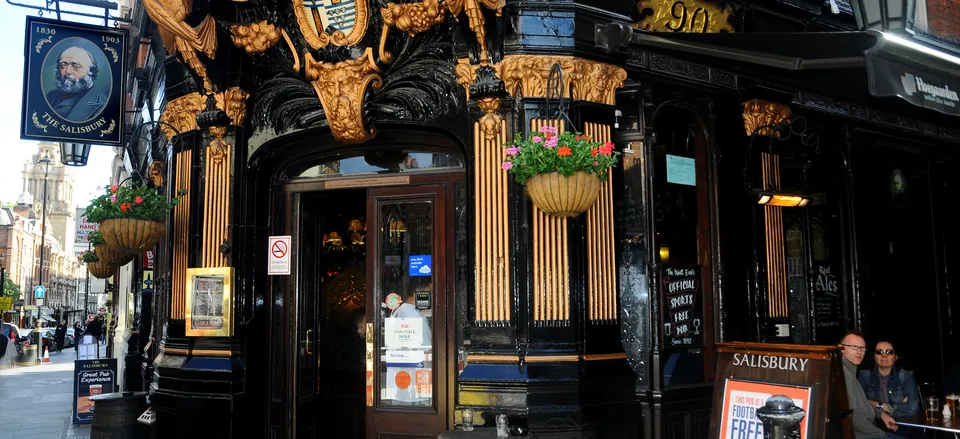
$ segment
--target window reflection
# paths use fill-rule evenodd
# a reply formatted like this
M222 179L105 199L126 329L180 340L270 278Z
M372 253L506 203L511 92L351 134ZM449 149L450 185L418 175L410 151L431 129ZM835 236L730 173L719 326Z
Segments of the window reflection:
M462 168L462 163L459 158L446 154L398 151L377 151L366 153L362 156L339 158L309 168L299 174L297 178L306 178L371 175L394 172L406 172L429 171Z

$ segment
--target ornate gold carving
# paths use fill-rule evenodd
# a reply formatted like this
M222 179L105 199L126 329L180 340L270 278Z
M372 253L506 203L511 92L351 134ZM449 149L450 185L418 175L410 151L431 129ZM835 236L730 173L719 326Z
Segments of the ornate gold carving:
M236 46L243 49L249 54L257 54L265 52L280 40L281 34L281 30L274 25L267 22L267 19L259 22L248 25L235 25L230 27L231 33L231 39Z
M547 78L553 65L558 62L563 70L561 90L570 90L572 99L613 105L615 101L615 91L622 86L627 77L626 70L617 66L570 56L532 55L507 55L499 67L498 73L505 84L507 92L514 96L537 97L544 97L546 93Z
M655 32L718 33L722 31L729 32L735 31L729 20L734 13L730 6L723 7L701 0L638 0L637 7L640 11L649 10L653 12L639 22L633 23L634 27L644 30Z
M206 97L199 93L193 93L168 101L159 121L174 126L179 133L183 133L198 129L196 121L196 116L205 109ZM232 87L224 92L214 94L217 107L225 111L231 120L231 125L242 126L245 120L246 112L246 102L250 93L238 87ZM165 125L160 126L167 138L171 138L177 134L173 129Z
M246 103L249 96L249 92L238 87L234 87L225 91L222 95L223 100L221 103L221 95L217 96L218 107L224 110L231 120L231 124L237 126L242 126L245 120L246 112Z
M786 105L759 99L754 99L743 103L744 108L742 116L746 133L749 137L755 134L766 136L774 136L778 134L777 129L773 127L778 125L786 120L792 113L790 107Z
M393 55L385 49L390 27L394 27L400 31L406 32L411 36L429 30L435 25L444 22L446 9L442 9L437 0L424 0L420 3L412 3L402 4L388 3L386 8L381 8L381 13L384 23L379 46L379 56L384 63L392 62Z
M52 43L52 36L49 36L46 38L38 40L36 46L35 44L35 49L37 53L41 53L40 52L44 44L48 43Z
M502 10L505 5L505 0L447 0L445 3L454 17L458 17L464 10L468 18L468 24L470 28L475 34L481 50L480 59L481 62L487 62L489 58L486 42L485 31L485 19L480 8L481 4L488 9L496 11L498 17L502 14Z
M368 19L367 0L355 0L356 13L355 24L348 35L339 30L330 34L316 24L319 20L322 27L321 14L327 13L320 0L315 1L321 6L315 9L306 7L303 0L293 0L294 11L303 37L312 48L317 49L323 48L330 44L338 46L355 45L362 39L366 31Z
M501 98L487 97L477 101L478 107L486 113L479 122L485 138L489 141L493 141L500 132L502 118L497 112L501 104Z
M381 71L374 62L372 48L367 47L362 57L336 63L318 62L308 52L305 58L306 77L311 80L315 90L320 99L333 135L339 141L346 143L359 143L371 139L375 134L374 130L366 131L363 120L363 99L369 85L376 91L382 84Z
M209 59L214 59L217 45L215 20L209 15L205 17L198 27L190 27L185 21L186 17L193 11L193 0L144 0L144 6L149 16L158 26L160 35L169 55L180 54L187 65L202 78L204 90L213 91L212 84L207 76L206 69L197 56L197 52L203 52Z
M208 145L210 152L210 156L215 164L220 165L226 156L226 152L231 146L228 142L224 140L225 134L226 136L227 127L223 126L210 126L209 132L213 138Z
M35 127L41 129L45 132L47 132L47 129L48 125L40 123L39 119L36 112L33 112L31 118Z
M164 169L165 162L153 161L148 170L148 177L155 188L163 187L164 179Z
M111 53L113 59L115 63L119 61L119 56L117 51L115 48L108 46L105 42L104 45L103 50L107 52Z
M291 53L294 58L294 63L292 67L293 71L299 72L300 68L300 59L299 54L296 48L290 38L288 34L285 30L281 28L281 33Z
M448 10L456 19L461 13L466 12L469 27L475 34L481 50L480 57L481 62L487 62L489 58L486 42L484 25L485 19L481 10L481 4L488 9L496 11L497 16L501 15L506 0L447 0L440 4L438 0L423 0L419 3L400 4L388 3L387 8L381 8L381 14L384 20L384 25L379 48L379 57L386 62L392 62L392 55L385 48L390 27L395 27L399 30L407 32L411 36L428 30L445 19L444 11Z
M116 122L113 118L112 120L111 118L109 126L105 129L100 130L100 137L110 134L115 130L116 126Z

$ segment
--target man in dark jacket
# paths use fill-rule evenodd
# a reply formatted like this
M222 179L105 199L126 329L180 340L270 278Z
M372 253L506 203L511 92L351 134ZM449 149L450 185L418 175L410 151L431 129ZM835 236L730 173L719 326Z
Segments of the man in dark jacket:
M67 323L66 319L62 319L55 329L54 337L57 344L57 352L61 353L64 343L66 335L67 329Z
M839 345L842 349L842 359L845 382L849 403L849 408L853 411L851 415L856 439L884 439L888 437L885 431L876 425L875 421L879 418L890 431L897 431L897 426L895 420L878 406L871 406L857 379L857 366L863 362L866 346L865 338L857 331L850 331L844 336Z

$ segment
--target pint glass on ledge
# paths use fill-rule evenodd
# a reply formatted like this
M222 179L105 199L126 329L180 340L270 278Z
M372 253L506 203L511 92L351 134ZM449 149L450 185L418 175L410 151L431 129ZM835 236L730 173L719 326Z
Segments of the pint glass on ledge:
M940 412L939 401L937 397L933 396L928 396L926 399L926 406L925 415L927 420L931 422L940 420L941 415Z

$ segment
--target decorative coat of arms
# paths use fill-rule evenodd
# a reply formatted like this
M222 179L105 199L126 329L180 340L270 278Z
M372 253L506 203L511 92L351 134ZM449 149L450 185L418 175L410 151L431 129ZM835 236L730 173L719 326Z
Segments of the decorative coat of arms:
M366 0L293 0L294 8L298 23L304 37L308 44L316 50L332 44L337 46L356 45L363 37L367 28L368 14Z

